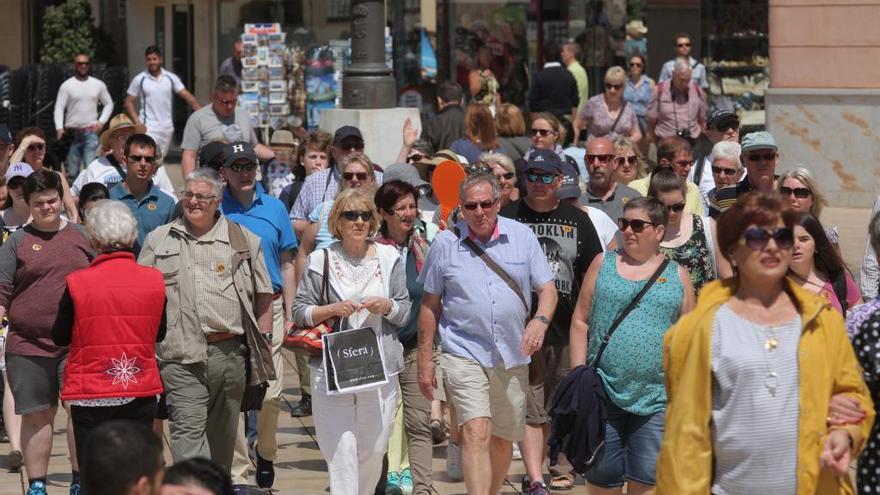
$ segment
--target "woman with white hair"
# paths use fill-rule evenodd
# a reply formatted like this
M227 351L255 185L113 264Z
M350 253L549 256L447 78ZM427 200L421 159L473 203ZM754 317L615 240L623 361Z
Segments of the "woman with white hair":
M90 266L67 275L66 284L52 332L52 339L57 346L70 346L64 376L61 398L70 404L77 453L81 452L91 431L103 422L111 420L130 420L151 427L157 406L157 396L163 389L156 358L155 343L164 339L166 321L165 310L165 287L162 273L156 269L138 264L132 250L137 234L137 222L127 206L118 201L101 200L89 210L84 228L86 236L97 255Z
M606 71L604 82L606 91L587 100L579 110L573 124L574 132L574 143L579 143L580 134L585 128L587 132L587 141L596 137L606 137L613 141L619 137L628 137L637 144L643 136L638 124L635 107L623 98L624 91L627 81L627 74L621 66L613 66Z
M711 189L706 195L705 201L708 205L714 196L716 190L728 186L736 184L743 176L743 168L740 157L741 155L741 144L734 142L721 140L714 145L709 157L711 165L712 175L715 184L715 188Z

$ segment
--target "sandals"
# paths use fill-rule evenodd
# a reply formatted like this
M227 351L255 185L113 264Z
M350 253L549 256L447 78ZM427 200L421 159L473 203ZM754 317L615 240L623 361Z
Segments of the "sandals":
M553 476L550 481L549 486L551 490L571 490L574 484L574 479L569 475L559 475L557 476Z

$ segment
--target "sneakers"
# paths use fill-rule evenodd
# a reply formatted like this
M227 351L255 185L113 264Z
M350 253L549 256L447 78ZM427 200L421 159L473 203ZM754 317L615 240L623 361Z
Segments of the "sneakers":
M387 474L385 491L385 495L405 495L400 484L400 475L395 472L389 471Z
M529 495L550 495L551 492L545 483L538 481L536 481L531 483L528 489L524 491L524 494Z
M413 490L413 481L410 468L405 468L401 473L399 481L399 485L401 489L405 495L410 495Z
M255 476L257 485L260 488L273 488L275 477L274 463L261 457L258 452L258 448L254 448L254 454L256 458L256 472Z
M291 416L296 418L303 417L307 417L312 415L312 405L311 396L304 394L301 400L291 411Z
M47 491L46 487L45 482L41 481L35 481L31 483L26 495L47 495Z
M69 490L69 494L72 495L79 495L80 491L80 483L76 482L77 483L71 483Z
M461 447L450 441L447 446L446 457L446 469L447 475L451 481L459 482L463 480L463 473L461 465Z
M23 455L21 451L17 450L12 450L8 455L8 460L9 472L15 473L20 471L23 464Z

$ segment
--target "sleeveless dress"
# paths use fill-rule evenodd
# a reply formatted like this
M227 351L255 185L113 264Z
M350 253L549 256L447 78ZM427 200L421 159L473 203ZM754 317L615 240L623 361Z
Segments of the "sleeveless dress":
M678 247L660 247L660 250L666 257L684 267L688 271L696 295L703 286L716 278L713 259L713 253L708 241L704 223L701 217L693 215L693 231L687 242Z
M599 363L598 372L609 399L618 407L632 414L646 416L663 411L667 401L662 368L663 337L667 329L678 320L683 297L683 288L678 273L678 263L670 262L657 280L632 312L626 317L612 336ZM605 253L597 281L589 318L589 360L593 361L603 338L619 313L623 310L645 285L648 280L632 281L622 278L616 269L617 251L610 251Z
M847 330L850 335L857 358L862 368L864 378L875 404L880 403L880 298L875 298L854 309L847 317ZM880 488L880 422L876 422L873 426L864 451L858 460L857 477L858 493L876 493Z

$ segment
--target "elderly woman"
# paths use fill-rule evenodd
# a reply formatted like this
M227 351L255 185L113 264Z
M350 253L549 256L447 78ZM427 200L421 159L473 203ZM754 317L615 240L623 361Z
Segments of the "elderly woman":
M52 330L52 338L55 345L70 346L64 374L65 380L60 396L70 404L77 452L81 452L90 433L100 424L111 419L134 421L150 427L156 414L157 397L163 390L154 345L165 337L165 287L162 273L154 268L138 265L132 250L137 234L137 222L126 205L117 201L101 200L89 210L85 227L86 236L97 254L90 267L67 275L66 285Z
M499 151L515 161L523 157L531 145L531 140L528 138L525 120L522 113L518 107L509 103L504 103L500 107L495 116L495 123L499 144Z
M430 493L433 479L431 464L433 449L431 422L431 405L420 392L417 377L416 359L418 338L418 311L411 311L409 318L398 332L398 338L403 346L404 368L399 377L402 399L404 431L409 455L409 467L405 469L400 461L400 453L407 451L402 445L392 445L389 449L388 484L396 480L399 486L407 486L408 480L416 494ZM422 221L419 217L417 208L419 192L411 183L395 180L383 184L375 193L375 202L382 220L376 239L377 243L392 246L398 250L405 268L407 292L413 307L420 307L424 286L418 280L429 246L439 229L435 224Z
M498 150L499 145L496 133L494 119L487 105L480 103L473 103L468 106L465 116L465 137L457 139L450 144L450 150L457 154L465 157L470 164L477 161L481 153L494 151Z
M655 494L664 495L723 493L854 494L848 474L849 463L860 453L873 422L873 406L839 313L825 300L805 290L786 277L790 267L795 217L776 193L754 192L744 195L718 219L719 249L737 268L737 277L705 285L696 308L670 329L665 336L664 370L668 397L666 428L658 464ZM869 414L856 424L830 427L826 419L830 401L834 394L847 394Z
M793 210L812 214L816 219L820 218L823 207L827 205L827 201L819 188L816 180L811 172L805 167L799 165L794 168L783 173L777 181L779 191L788 202ZM839 253L839 233L836 225L830 225L824 228L829 241Z
M0 317L7 315L11 326L6 347L6 370L17 413L22 417L21 438L31 493L45 494L46 477L53 438L52 432L61 384L60 379L68 349L52 342L52 331L65 285L65 277L76 270L88 267L92 256L92 251L80 228L61 217L63 187L59 174L45 169L30 174L22 185L25 200L29 207L32 221L12 234L0 248ZM78 471L72 435L68 435L68 446L74 471ZM77 476L72 483L78 491Z
M583 129L587 131L587 141L596 137L606 137L613 141L621 136L630 138L633 142L638 143L643 135L638 124L635 107L623 98L627 77L624 69L618 66L613 66L606 71L605 78L605 91L588 99L579 111L573 124L574 132L574 143L578 143Z
M516 170L512 159L503 153L493 152L481 154L479 162L487 165L498 182L501 189L501 209L511 202L519 199L520 193L516 186L517 185Z
M655 479L655 465L664 426L666 394L662 378L663 335L668 327L693 307L694 293L687 270L669 260L659 251L668 219L667 209L654 198L635 198L625 205L623 215L618 221L624 241L624 248L596 256L587 271L572 318L569 349L572 367L585 364L588 356L597 370L607 395L606 405L608 416L604 448L586 475L590 493L613 494L622 493L625 482L628 494L642 494L650 491ZM650 287L634 310L625 317L616 328L611 328L613 322L659 270L658 282ZM614 332L599 362L595 362L598 350L609 332Z
M28 127L21 130L16 136L17 148L10 159L10 163L20 162L24 162L30 165L34 171L48 170L45 164L47 145L45 133L39 127ZM68 218L74 222L79 222L78 211L74 200L69 188L68 181L65 174L61 172L54 172L59 175L62 185L64 193L63 198L63 206Z
M734 185L742 179L744 169L741 162L741 147L739 143L728 141L720 141L713 146L710 156L711 169L714 182L715 188L709 191L704 199L707 204L714 198L715 191L723 187Z
M643 156L632 140L622 137L614 141L616 168L615 175L617 182L621 184L626 185L634 180L642 178L647 174L646 169L646 165Z
M337 196L328 218L329 228L336 241L327 248L315 251L309 256L307 269L301 278L293 310L293 319L299 325L309 327L329 319L338 319L336 333L354 328L373 327L382 348L388 383L348 393L328 394L326 369L320 358L311 358L314 421L319 447L328 466L331 492L335 494L365 495L373 493L382 471L382 462L393 422L398 395L398 375L404 368L402 348L397 335L398 329L409 321L411 302L407 289L406 264L395 247L371 241L379 226L379 217L371 194L355 189L346 189ZM327 301L321 294L326 256L329 264L329 288Z

